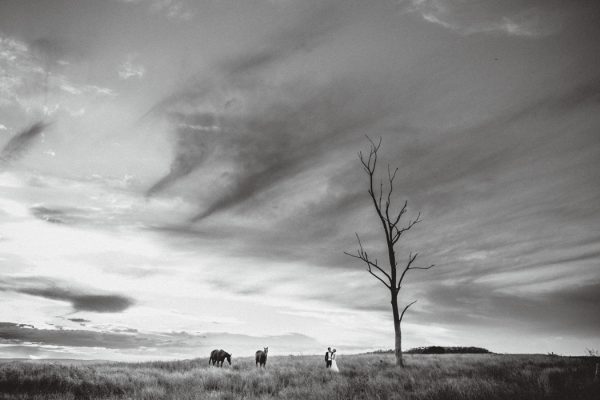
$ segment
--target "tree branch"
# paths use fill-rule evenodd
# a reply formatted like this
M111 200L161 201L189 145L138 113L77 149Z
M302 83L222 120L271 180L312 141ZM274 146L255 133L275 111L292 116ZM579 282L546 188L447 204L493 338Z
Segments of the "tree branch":
M413 267L412 265L418 256L418 253L413 254L411 253L410 252L408 261L400 277L396 286L396 290L399 291L401 287L402 282L406 274L409 270L426 270L435 267L435 264L432 264L426 267Z
M396 218L392 224L393 227L395 228L399 222L402 216L406 213L407 207L407 202L406 200L403 206L399 212Z
M408 269L415 270L417 269L422 270L427 270L432 268L436 266L435 264L432 264L426 267L412 267Z
M359 249L357 250L357 254L353 254L346 252L343 253L352 257L359 259L366 263L368 272L370 273L378 279L387 287L391 290L393 283L391 276L383 269L379 266L377 260L372 261L369 257L367 252L363 249L362 243L358 234L356 233L357 240L359 245ZM387 278L388 282L385 282L383 279L373 272L372 268L374 268L381 273Z
M406 306L404 308L400 316L399 321L401 322L405 313L408 309L411 306L417 302L417 300L414 301L410 303Z
M392 243L396 243L400 238L403 233L411 229L413 226L422 221L420 218L420 212L415 220L409 222L407 226L403 228L399 229L394 224L393 229L394 227L395 232L392 237ZM404 212L405 208L403 208Z
M369 176L369 188L368 192L372 200L375 209L381 221L387 239L391 241L391 232L388 227L386 220L382 212L382 202L383 184L381 181L379 195L376 194L374 187L374 175L377 163L377 153L382 141L382 137L377 144L368 136L366 136L371 144L369 155L367 160L364 159L362 152L359 152L360 161L363 167Z
M392 290L391 286L385 282L382 278L375 274L369 267L367 270L367 271L382 283L390 290Z

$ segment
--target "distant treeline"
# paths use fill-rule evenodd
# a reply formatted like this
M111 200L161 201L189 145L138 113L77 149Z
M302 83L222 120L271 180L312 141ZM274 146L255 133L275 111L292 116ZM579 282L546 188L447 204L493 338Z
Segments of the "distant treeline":
M421 347L410 349L404 353L411 354L475 354L490 353L490 351L484 348L474 347L453 347L431 346L426 347Z
M413 348L404 352L406 354L481 354L490 353L490 351L484 348L474 347L458 347L429 346L425 347ZM393 354L394 350L391 349L385 350L380 349L366 354Z

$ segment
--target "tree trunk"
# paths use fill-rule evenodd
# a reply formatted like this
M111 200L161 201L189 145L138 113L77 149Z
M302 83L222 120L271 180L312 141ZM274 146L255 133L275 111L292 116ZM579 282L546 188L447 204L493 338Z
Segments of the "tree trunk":
M394 325L395 337L395 349L396 365L403 367L402 346L402 339L401 330L399 308L398 310L397 294L393 293L391 302L392 306L393 314Z

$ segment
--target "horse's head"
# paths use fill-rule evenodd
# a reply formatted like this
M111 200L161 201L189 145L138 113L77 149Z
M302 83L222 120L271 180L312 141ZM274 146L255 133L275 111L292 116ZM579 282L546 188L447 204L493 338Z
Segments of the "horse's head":
M231 364L231 354L227 354L226 357L226 358L228 362L230 366Z

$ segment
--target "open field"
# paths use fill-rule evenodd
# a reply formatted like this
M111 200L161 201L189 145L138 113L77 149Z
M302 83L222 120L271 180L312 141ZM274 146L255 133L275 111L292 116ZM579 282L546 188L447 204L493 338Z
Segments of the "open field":
M600 399L600 382L593 380L595 361L591 358L575 358L535 355L407 355L405 370L393 367L393 356L388 354L339 356L338 363L341 371L337 374L324 369L321 356L291 356L269 357L267 370L257 370L251 358L233 359L233 365L222 368L207 367L207 359L200 359L169 362L134 363L55 361L0 361L0 399L269 399L274 398L297 399L428 399Z

